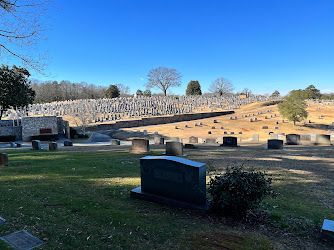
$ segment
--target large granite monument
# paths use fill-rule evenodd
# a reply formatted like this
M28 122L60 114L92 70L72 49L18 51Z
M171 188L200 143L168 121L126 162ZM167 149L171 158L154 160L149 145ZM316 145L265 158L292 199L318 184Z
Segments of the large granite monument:
M173 156L148 156L140 159L141 179L141 187L132 190L130 194L132 198L136 198L185 208L202 209L208 209L208 205L206 201L206 164L193 161Z

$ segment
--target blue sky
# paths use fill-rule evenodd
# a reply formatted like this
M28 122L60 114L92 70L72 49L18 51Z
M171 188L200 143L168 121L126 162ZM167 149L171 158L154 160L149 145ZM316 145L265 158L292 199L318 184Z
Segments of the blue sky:
M240 91L246 87L257 93L271 93L276 89L284 94L293 89L304 88L311 84L325 92L334 91L334 1L282 0L244 1L232 0L228 1L146 0L73 1L55 0L55 7L49 11L48 22L52 28L47 33L48 40L41 42L40 46L49 50L51 59L47 70L55 77L50 80L69 80L73 82L86 82L106 86L119 83L130 86L132 94L138 89L145 89L146 78L150 69L162 66L176 69L183 74L182 87L171 89L174 94L184 94L187 84L191 80L199 80L203 92L207 92L209 84L218 77L228 77L235 87L235 91ZM32 77L44 80L51 79L36 75ZM160 92L157 88L152 92Z

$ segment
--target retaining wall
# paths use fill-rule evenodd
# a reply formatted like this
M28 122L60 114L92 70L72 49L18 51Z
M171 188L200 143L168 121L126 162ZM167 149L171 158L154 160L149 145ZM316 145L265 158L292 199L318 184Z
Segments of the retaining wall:
M142 118L137 120L121 121L116 121L115 123L107 124L102 124L86 127L86 131L96 132L94 131L112 130L113 129L126 128L143 126L163 124L177 122L194 120L207 118L220 116L232 114L235 112L233 111L223 111L221 112L196 113L188 114L181 114L169 116Z

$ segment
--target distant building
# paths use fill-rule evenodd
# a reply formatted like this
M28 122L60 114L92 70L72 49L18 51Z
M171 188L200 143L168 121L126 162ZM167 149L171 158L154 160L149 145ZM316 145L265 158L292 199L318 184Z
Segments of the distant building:
M69 122L62 119L62 117L50 116L45 116L41 117L24 117L20 119L12 121L13 120L0 120L0 135L5 136L15 136L17 140L30 141L32 136L36 136L44 134L54 134L63 135L69 138L70 135Z
M247 97L247 95L245 94L241 94L240 93L239 98L244 99L248 98Z

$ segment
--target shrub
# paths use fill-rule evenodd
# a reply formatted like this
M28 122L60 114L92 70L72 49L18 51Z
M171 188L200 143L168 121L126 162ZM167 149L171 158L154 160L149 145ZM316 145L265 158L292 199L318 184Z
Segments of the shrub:
M85 134L86 135L80 134L79 134L75 128L71 127L70 128L70 137L71 139L84 138L88 138L89 136Z
M31 136L31 140L49 141L52 140L58 140L59 138L58 134L45 134L41 135Z
M250 170L252 171L246 171L241 167L233 167L231 168L227 168L225 173L217 175L210 180L209 185L209 189L208 191L212 198L210 202L212 209L221 212L225 215L240 218L244 218L247 212L259 206L262 200L267 196L273 196L274 194L271 185L272 178L271 180L265 172Z
M14 135L9 135L7 136L0 136L0 142L14 142L16 140L16 136Z
M78 135L77 130L75 128L71 127L70 128L70 138L73 139L75 135Z

